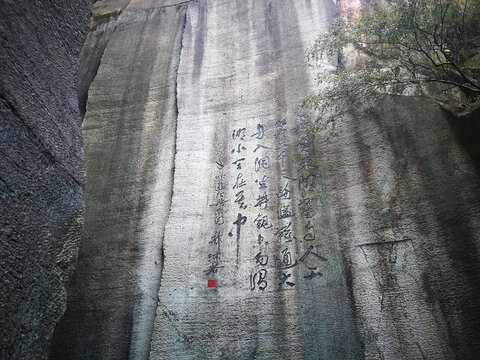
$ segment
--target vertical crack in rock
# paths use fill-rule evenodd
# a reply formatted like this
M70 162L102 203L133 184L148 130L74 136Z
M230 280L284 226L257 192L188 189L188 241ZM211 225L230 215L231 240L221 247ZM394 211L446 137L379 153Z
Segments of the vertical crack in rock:
M80 80L77 92L79 105L79 109L82 120L85 115L88 98L88 91L97 74L101 64L104 52L108 45L109 40L109 36L104 36L104 34L97 35L97 29L90 32L79 57L79 76ZM92 45L90 44L91 38L97 36L95 43L103 41L103 43ZM115 25L112 31L115 31L116 27ZM109 22L106 26L107 26L111 23ZM114 20L115 24L116 20Z
M104 52L112 36L117 29L118 19L123 12L129 5L131 0L124 3L122 2L115 4L117 6L112 7L109 1L97 1L94 6L90 22L90 29L79 56L79 82L77 91L78 95L79 109L82 120L85 115L88 98L88 91L97 74L100 67Z
M87 206L85 219L85 233L80 250L79 264L69 288L69 301L67 312L55 334L51 358L134 358L143 359L148 357L151 332L156 310L162 263L162 245L165 224L170 207L174 164L177 110L176 99L176 79L185 15L185 6L135 8L132 0L117 19L103 39L105 43L97 73L90 86L88 104L84 124L85 149L89 179L87 183ZM100 46L98 41L89 46Z
M177 135L178 107L178 89L177 85L178 71L183 45L182 44L186 21L186 10L189 3L181 3L179 10L181 12L180 19L180 24L175 41L169 66L169 74L173 74L171 82L173 103L173 117L171 133L174 134L171 152L173 154L172 166L169 175L169 182L170 186L167 196L165 209L169 209L168 210L164 224L168 221L169 215L171 211L175 174L176 148ZM165 262L165 256L163 242L165 231L165 226L162 227L161 233L159 267L158 276L153 285L153 291L154 297L151 297L155 302L148 315L148 328L137 330L143 340L136 344L132 344L132 349L130 354L131 358L140 359L148 359L151 346L151 340L158 304L158 294L161 284L161 278ZM159 169L161 172L165 169ZM162 165L159 162L158 166Z
M140 285L140 291L143 298L136 303L130 350L130 357L137 359L148 358L152 331L158 304L158 296L164 264L165 255L163 249L163 241L165 233L165 227L171 207L175 169L176 141L176 127L178 116L177 91L177 83L178 70L182 48L182 43L186 14L186 6L179 5L175 7L167 6L155 9L154 12L161 12L168 22L174 21L169 27L176 30L175 34L169 57L162 56L162 51L158 50L156 55L160 61L168 60L168 69L165 81L165 93L160 98L152 99L153 103L160 104L161 130L159 144L155 182L152 189L146 189L146 193L153 193L150 202L145 211L145 222L141 227L145 229L146 234L142 237L148 241L143 252L144 254L137 271ZM150 221L153 217L157 225L153 227ZM165 167L170 167L170 171L166 171ZM147 234L151 232L151 237Z
M177 140L178 138L177 125L179 114L178 97L178 73L183 47L183 38L185 30L187 20L187 16L188 4L193 0L191 0L180 3L183 9L183 16L181 24L181 28L179 32L179 37L180 39L179 44L178 51L175 52L175 61L175 65L174 69L175 73L174 89L175 95L174 101L175 117L175 131L174 152L173 166L171 172L171 191L169 195L169 209L168 213L167 222L172 210L172 203L175 181L175 174L177 151ZM160 280L158 285L157 294L158 299L158 291L161 285L161 275L163 272L165 255L162 243L162 262L160 272Z

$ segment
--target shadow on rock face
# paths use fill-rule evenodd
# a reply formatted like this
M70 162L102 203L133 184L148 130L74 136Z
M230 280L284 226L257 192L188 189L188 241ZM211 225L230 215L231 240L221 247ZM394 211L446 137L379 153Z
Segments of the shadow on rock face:
M455 117L444 110L449 124L457 138L464 148L467 153L470 157L478 173L480 174L480 110L475 111L475 112L464 117L458 118Z

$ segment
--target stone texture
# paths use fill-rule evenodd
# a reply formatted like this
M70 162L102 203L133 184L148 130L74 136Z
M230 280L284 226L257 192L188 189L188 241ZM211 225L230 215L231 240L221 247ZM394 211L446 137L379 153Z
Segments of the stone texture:
M180 38L185 16L183 6L153 9L124 9L118 16L114 16L95 26L82 52L82 63L80 67L86 73L95 68L96 76L89 89L87 109L83 125L88 178L86 189L87 196L84 234L80 250L77 269L69 288L69 301L66 315L59 325L49 354L52 359L92 358L99 359L144 358L148 352L162 265L161 247L165 222L169 211L173 176L173 160L175 151L176 117L175 81L180 49Z
M311 76L304 62L305 47L337 11L330 2L284 1L261 2L253 1L209 1L189 3L178 78L177 154L175 161L174 195L164 243L165 261L150 358L223 358L227 359L320 358L355 359L360 356L360 344L355 335L354 320L349 301L347 284L342 274L342 261L337 238L331 228L334 221L329 204L324 202L320 187L298 187L298 180L319 175L310 168L300 172L299 138L303 135L297 130L298 98L311 89ZM314 196L309 197L318 209L312 218L303 217L298 203L309 189ZM329 261L316 262L314 257L299 262L310 246ZM316 239L306 241L304 228L309 220L316 230ZM295 217L279 219L278 212L282 205L289 205ZM292 192L290 200L277 198L278 189L287 186ZM289 253L298 265L286 270L278 269L289 265L281 261ZM218 248L219 272L208 273ZM220 246L209 243L217 230L223 233ZM259 230L254 221L266 215L269 223ZM325 275L308 281L309 267ZM218 202L222 195L227 202L220 220ZM268 209L257 201L265 192L269 198ZM244 187L234 188L239 173L246 182ZM238 235L238 213L247 218ZM258 123L265 128L264 138L255 135ZM289 225L294 234L274 235ZM264 174L268 177L266 190L258 188ZM240 158L246 158L240 170L232 163ZM216 279L216 288L207 288L207 279ZM257 160L268 156L270 163L259 166ZM259 254L269 256L258 263L254 258ZM284 274L291 276L283 285L279 285ZM317 166L315 156L310 156L311 166ZM246 203L234 202L244 194ZM282 150L286 150L285 163L282 167ZM233 131L244 128L245 132L239 136ZM258 244L259 233L265 238ZM259 282L264 273L266 282ZM258 145L269 147L256 150ZM216 179L222 172L224 179ZM311 144L305 144L311 153ZM222 170L216 163L225 165Z
M76 258L79 238L82 223L84 180L85 175L79 114L76 93L77 77L77 57L88 30L91 3L87 0L66 3L62 1L36 2L3 0L0 5L0 216L0 359L32 359L45 357L49 340L56 323L64 311L66 302L64 286Z
M413 358L474 359L478 350L478 343L475 339L480 329L477 306L480 287L478 272L479 190L478 167L469 155L471 148L466 137L468 127L478 136L479 117L462 120L451 118L437 106L426 101L398 98L370 117L363 116L361 123L355 117L340 126L338 139L322 151L330 173L331 198L337 209L337 230L351 281L351 289L355 304L357 323L367 359L409 359Z
M339 11L332 0L254 0L132 1L94 25L81 57L84 73L91 76L84 126L88 176L85 234L80 251L79 266L70 287L68 310L56 332L50 358L235 359L475 359L479 350L479 241L480 184L479 113L459 122L425 99L393 98L372 114L353 114L337 125L334 135L324 132L313 135L307 129L312 116L298 107L298 98L315 88L315 70L305 65L304 51ZM340 1L340 10L357 9L362 1ZM117 8L117 2L103 1L101 7Z

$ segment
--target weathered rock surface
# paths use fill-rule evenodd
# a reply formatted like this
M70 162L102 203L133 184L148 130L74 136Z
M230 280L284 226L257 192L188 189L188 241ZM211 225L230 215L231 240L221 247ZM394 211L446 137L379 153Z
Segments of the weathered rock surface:
M77 57L88 30L91 2L87 0L70 2L58 1L39 2L6 0L0 2L0 243L0 359L29 359L44 358L55 324L63 313L66 303L64 286L77 254L84 202L84 159L76 90L77 82Z
M88 177L85 228L80 249L77 269L69 289L69 302L66 315L58 327L51 351L51 359L94 358L102 359L141 358L147 356L155 311L162 264L161 247L165 222L168 216L172 187L176 129L176 78L181 42L181 35L185 19L185 8L173 6L148 9L138 8L133 2L116 15L97 24L82 52L82 63L80 67L86 73L100 64L94 80L89 89L87 110L83 126ZM110 6L103 1L101 9Z
M354 319L350 306L338 240L333 230L334 220L330 205L326 201L316 157L303 127L307 120L298 116L298 98L311 89L311 77L304 62L304 48L335 14L335 7L330 2L250 1L189 3L177 84L178 90L177 153L175 161L174 195L164 243L165 261L151 353L151 358L171 358L234 358L238 359L309 358L355 359L360 356L360 343L355 334ZM207 288L208 279L216 279L215 288Z
M450 118L437 106L422 99L394 98L374 115L355 114L337 125L336 136L320 133L313 138L306 129L311 118L297 107L298 98L314 88L314 72L304 64L304 50L334 17L338 9L331 0L252 0L136 1L101 2L107 14L91 34L83 53L85 69L98 69L88 92L84 130L88 174L85 234L80 251L79 266L70 287L68 310L56 333L50 357L63 358L246 359L474 359L480 349L479 266L480 194L478 137L480 118L472 117L462 123Z

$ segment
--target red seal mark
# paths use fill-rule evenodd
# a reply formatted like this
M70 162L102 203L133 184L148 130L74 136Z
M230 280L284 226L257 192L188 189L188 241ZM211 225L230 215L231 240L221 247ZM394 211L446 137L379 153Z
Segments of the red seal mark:
M208 288L212 288L216 287L216 280L208 280L207 285Z

